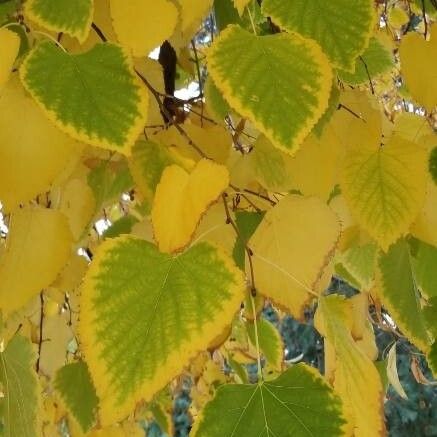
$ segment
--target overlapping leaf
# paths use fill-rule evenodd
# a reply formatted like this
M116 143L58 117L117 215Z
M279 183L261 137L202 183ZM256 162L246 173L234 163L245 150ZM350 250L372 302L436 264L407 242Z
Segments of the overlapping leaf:
M229 258L207 243L200 243L178 256L171 256L160 252L150 243L130 237L121 237L103 242L84 281L81 304L80 336L84 353L100 400L100 420L104 425L118 421L127 415L141 398L148 400L183 369L189 360L206 347L230 323L243 298L245 288L242 275Z
M289 369L275 380L254 385L226 385L219 388L215 397L204 409L201 415L197 420L192 431L193 437L229 437L243 435L247 437L269 436L284 437L291 435L298 437L315 436L319 435L336 437L343 434L342 428L344 421L342 414L342 405L339 399L327 384L315 370L303 364L299 364Z
M20 39L16 33L10 30L4 28L0 28L0 57L2 61L0 65L0 92L6 83L8 79L19 50L20 44Z
M355 0L352 5L348 0L333 0L329 1L319 0L265 0L262 4L262 9L265 15L269 16L282 27L292 32L297 32L318 42L334 65L347 71L353 72L354 65L356 57L362 53L368 45L374 21L373 2L369 0Z
M39 400L40 396L37 378L34 368L35 357L29 340L19 335L15 335L10 341L5 349L0 351L0 381L2 385L2 396L0 399L0 423L2 427L2 432L5 436L40 437L39 420Z
M81 42L85 41L90 31L93 12L93 0L56 0L55 2L51 0L28 0L25 5L25 12L27 16L38 24L54 32L63 32L77 38Z
M379 244L385 250L402 235L406 233L419 212L424 200L426 183L426 153L424 149L417 145L399 137L394 137L385 145L381 146L377 144L362 146L358 144L350 148L347 154L342 171L342 177L341 188L354 216L358 222Z
M288 310L296 317L301 317L305 305L312 299L318 295L324 271L329 263L340 233L340 224L335 214L321 201L315 198L306 198L290 195L279 201L277 205L267 212L251 239L249 245L253 252L253 266L256 273L256 286L260 293L271 299Z
M166 168L162 174L160 182L157 187L152 210L152 220L155 238L161 251L172 252L183 249L190 241L194 233L202 215L227 187L229 182L229 176L226 168L203 158L195 167L190 174L178 165L172 165Z
M242 115L253 121L256 127L276 146L286 153L293 154L327 107L332 83L332 75L328 60L314 41L297 36L284 33L266 36L255 36L237 26L229 26L214 43L209 52L208 61L208 68L215 84L232 107Z
M0 308L5 316L21 307L32 297L51 284L66 263L70 254L72 237L67 220L63 214L57 211L33 207L29 207L18 211L12 215L10 231L8 238L6 249L0 258Z
M96 45L87 52L71 56L50 42L41 42L31 51L20 68L20 77L25 87L50 119L62 130L75 138L93 145L128 154L142 129L147 115L148 95L135 75L130 59L120 46L108 43Z

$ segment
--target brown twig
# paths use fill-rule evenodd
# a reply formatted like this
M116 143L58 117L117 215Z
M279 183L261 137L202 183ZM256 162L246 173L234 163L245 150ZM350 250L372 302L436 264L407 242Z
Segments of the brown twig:
M43 337L44 312L44 295L42 291L40 293L40 316L39 331L38 352L38 357L36 363L36 371L38 374L40 367L40 363L42 347Z

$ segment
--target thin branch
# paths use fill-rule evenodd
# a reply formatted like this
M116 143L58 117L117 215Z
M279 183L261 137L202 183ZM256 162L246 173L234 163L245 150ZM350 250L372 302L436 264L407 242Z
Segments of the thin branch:
M36 363L36 371L38 374L40 367L40 363L42 347L43 337L44 312L44 295L42 291L40 293L40 316L39 331L38 352L38 357Z
M95 31L98 36L102 41L102 42L106 42L108 41L106 37L100 28L93 22L92 22L91 26L94 31Z
M425 0L421 0L422 9L422 13L424 24L424 36L425 40L427 39L428 29L428 22L426 17L426 13Z
M362 62L365 68L366 73L368 77L369 82L372 94L373 96L375 93L375 91L371 76L368 68L367 64L362 56L359 56L360 61Z
M203 87L199 61L198 55L195 42L193 38L191 41L191 45L194 53L196 67L197 73L198 78L199 90L200 95L203 95ZM203 99L201 101L201 125L203 128L203 114L204 110Z
M251 288L251 295L256 297L255 274L254 276L253 259L252 261L253 252L248 245L246 241L241 234L236 224L232 218L229 209L227 202L227 195L225 192L222 197L226 215L226 220L228 224L231 224L237 236L237 237L244 246L246 252L248 256L250 272Z
M350 114L366 123L366 120L364 119L358 114L351 109L344 105L340 103L337 108L338 110L343 109L350 113Z
M262 381L264 380L262 371L261 358L258 330L258 323L257 319L256 308L253 294L251 292L250 297L253 314L254 319L254 323L255 339L257 354L257 367L258 381Z

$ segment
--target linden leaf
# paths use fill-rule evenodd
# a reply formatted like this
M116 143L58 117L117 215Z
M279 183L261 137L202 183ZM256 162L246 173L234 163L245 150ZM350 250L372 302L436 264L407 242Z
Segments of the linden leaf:
M12 211L21 204L29 201L39 194L49 190L52 184L63 169L77 160L82 150L82 145L61 132L42 114L40 110L27 94L16 77L10 80L0 96L0 200L7 212Z
M55 388L60 394L66 405L80 425L84 433L88 431L95 422L95 416L98 404L98 400L87 366L84 362L76 362L66 365L58 370L54 383Z
M190 174L178 165L172 165L166 168L157 187L152 209L152 221L155 238L161 251L166 252L174 252L182 249L190 242L202 215L212 203L216 200L229 184L229 176L226 168L209 160L201 159Z
M16 334L10 341L4 351L0 349L0 380L2 387L2 395L0 399L0 423L2 430L2 435L9 436L32 437L36 437L40 436L38 416L39 400L40 397L37 376L34 370L34 365L35 357L33 352L32 345L28 339Z
M352 85L357 85L366 83L394 67L394 60L392 55L386 47L374 37L369 40L369 45L363 53L356 59L355 64L354 72L352 73L340 70L338 73L341 80Z
M55 0L28 0L25 4L25 14L36 23L46 28L51 31L58 33L63 32L77 38L81 43L85 41L90 31L93 14L93 0Z
M148 94L134 73L131 61L121 47L110 43L98 44L87 52L74 55L68 54L50 42L42 42L37 45L26 58L20 69L20 77L25 87L50 119L61 129L75 138L91 144L126 154L130 154L130 149L144 126L147 114Z
M430 341L426 329L424 317L421 309L420 298L412 268L412 259L408 245L404 240L400 240L395 244L391 246L387 253L382 255L379 260L378 284L377 291L378 296L404 334L419 348L425 352L429 349Z
M265 357L270 365L276 370L281 371L284 353L284 348L282 338L277 328L270 322L263 318L260 318L256 321L257 325L257 329L259 346L262 353ZM256 346L256 336L254 322L250 321L246 323L246 327L250 341L255 348Z
M335 437L343 435L342 428L344 424L341 401L315 369L303 364L299 364L292 367L274 380L253 385L243 384L229 384L219 387L213 400L207 404L195 423L191 433L195 437L224 437L241 436L250 437L269 436L284 437L292 435L298 437L318 436Z
M411 228L411 234L417 238L427 243L437 247L437 185L430 181L427 187L427 191L424 205Z
M283 33L265 36L256 36L232 24L215 40L208 53L208 69L215 84L232 107L243 116L251 120L258 129L277 147L287 153L293 154L327 108L332 82L332 74L328 60L314 41L295 35Z
M372 361L355 342L351 334L353 324L351 302L339 295L332 295L320 298L318 307L315 317L315 325L318 330L325 338L325 346L330 345L335 353L334 388L344 402L348 421L348 435L352 432L355 437L364 437L384 435L385 431L384 418L381 406L383 395L383 389L379 374Z
M256 285L260 293L271 299L291 312L294 317L300 317L306 304L313 298L319 294L317 289L323 274L324 269L328 265L340 233L340 224L336 216L325 203L315 198L306 198L290 195L280 200L278 204L268 211L249 242L249 246L253 252L253 267L256 274Z
M151 243L131 237L122 237L105 241L100 247L85 278L81 299L81 315L79 331L85 358L90 370L100 402L101 413L100 418L104 426L113 423L128 415L136 402L143 398L148 401L173 378L179 374L190 359L207 347L210 342L231 323L232 318L244 297L245 286L241 271L235 266L229 258L207 243L199 243L180 255L173 256L159 252Z
M341 185L342 191L358 223L374 238L385 251L401 236L407 232L423 204L426 188L426 151L419 146L409 141L399 137L392 137L386 145L363 146L359 144L349 149L345 157Z
M175 28L178 17L178 11L172 2L168 0L155 0L152 2L145 2L142 0L110 0L110 5L114 28L120 43L132 50L133 55L137 57L146 56L155 48L171 37Z
M431 28L431 40L426 42L421 34L413 32L410 32L402 38L399 50L402 75L409 91L415 100L422 105L429 111L433 110L437 104L437 83L435 79L435 59L437 59L437 26L435 23Z
M418 287L421 289L422 293L429 297L437 296L437 247L433 246L421 241L417 241L417 245L412 263L414 271L414 277Z
M353 73L356 57L363 53L368 44L375 23L372 0L355 0L352 5L349 0L263 0L262 9L264 14L271 17L274 22L291 32L297 32L318 42L331 61L333 65Z
M241 16L243 14L244 10L251 0L233 0L236 10L237 8L238 14Z
M0 93L3 87L7 82L14 63L19 51L20 45L20 39L18 35L14 32L5 28L0 28L0 59L2 60L0 66Z
M388 352L387 371L387 376L390 383L398 395L404 399L408 399L408 398L405 392L399 379L397 368L397 366L396 341Z
M18 309L32 297L51 284L68 260L71 248L72 238L67 220L64 215L57 211L33 207L29 207L20 210L12 215L10 230L5 251L0 258L0 308L5 316Z
M429 171L434 182L437 186L437 147L434 147L430 154L429 159Z

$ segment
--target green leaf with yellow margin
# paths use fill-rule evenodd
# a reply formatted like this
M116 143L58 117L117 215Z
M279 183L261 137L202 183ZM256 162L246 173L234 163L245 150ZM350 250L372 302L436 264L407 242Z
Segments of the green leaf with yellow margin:
M63 32L77 38L82 44L86 39L90 31L93 14L94 4L94 0L28 0L25 4L25 15L37 24L44 27L49 30L58 33Z
M347 151L342 170L341 183L341 188L351 210L357 221L379 244L385 252L400 236L407 233L410 226L418 214L423 204L426 191L426 151L418 145L402 138L394 136L390 139L386 145L368 145L356 144Z
M369 42L369 45L363 53L356 59L354 72L352 73L345 71L339 70L338 73L340 79L350 85L358 85L366 83L377 78L377 76L389 71L390 69L394 67L394 60L392 55L389 51L376 37L372 37Z
M161 389L183 370L184 366L200 351L205 349L212 340L230 324L244 297L245 287L243 275L230 258L208 243L199 243L180 255L174 256L159 252L155 246L143 240L125 236L105 241L100 247L85 278L81 299L80 340L100 402L100 420L103 425L108 425L122 419L131 412L136 402L142 399L148 401Z
M412 260L412 264L414 275L417 285L423 294L429 298L437 297L437 247L418 240L412 240L411 245L413 258Z
M134 72L131 59L120 46L109 43L97 44L87 52L72 56L50 42L41 42L27 56L20 69L20 77L25 87L45 113L59 128L73 137L95 146L102 147L129 155L130 150L144 126L147 115L148 95Z
M31 342L26 338L16 334L10 341L5 349L0 348L0 380L2 388L2 395L0 399L0 424L3 436L40 437L39 420L39 401L40 397L37 376L34 370L34 366L35 358Z
M426 328L424 317L421 307L420 296L413 270L412 262L413 262L408 244L405 240L399 240L396 244L392 245L386 254L381 255L378 263L379 267L377 287L377 294L383 305L389 312L395 322L412 343L425 352L429 349L430 341Z
M315 317L315 325L318 330L325 338L325 346L330 345L335 352L334 389L340 396L344 404L348 420L347 435L352 434L356 437L380 436L385 434L384 416L382 407L383 389L378 371L371 360L353 339L351 332L353 328L353 309L350 301L341 296L334 295L319 299L319 305Z
M18 309L34 296L54 281L68 260L71 251L72 237L68 222L65 216L58 211L34 207L22 209L11 215L11 224L5 249L0 258L0 308L5 316Z
M323 281L324 271L330 261L340 234L340 224L336 215L325 203L315 198L305 198L300 196L290 195L280 200L278 204L268 211L249 242L249 246L253 252L253 266L256 273L256 286L259 292L288 310L297 318L301 317L306 304L319 295L318 288Z
M252 385L244 384L230 384L219 387L213 400L207 404L195 423L191 433L195 437L229 437L236 436L253 437L266 436L285 437L289 436L304 437L312 436L337 437L343 435L344 419L342 413L342 402L316 370L304 364L299 364L292 367L282 374L275 380Z
M207 58L209 72L215 84L229 104L243 116L249 119L277 147L287 153L293 154L327 108L332 84L332 72L328 61L318 45L313 41L299 36L283 33L265 36L256 36L235 25L231 25L222 31L209 50Z
M355 60L368 46L375 20L373 0L356 0L352 3L348 0L264 0L262 4L262 10L265 15L271 17L274 22L289 31L299 33L318 42L334 66L352 72L355 65Z
M24 204L40 194L48 191L57 177L64 169L74 165L82 151L83 145L77 142L56 128L44 115L34 102L28 95L15 74L4 88L0 96L0 198L5 211L9 213L16 209L20 204Z
M12 69L14 63L19 51L20 45L20 39L18 35L14 32L5 28L0 28L0 59L2 59L0 66L0 92L5 84L6 84Z
M95 417L97 410L98 400L87 365L82 361L68 364L59 369L55 378L54 385L66 405L80 425L84 433L88 431L95 422Z
M229 176L228 171L225 167L207 159L203 159L197 163L192 172L188 173L185 169L177 165L168 166L164 171L156 191L152 209L152 221L155 238L161 251L166 252L174 252L183 249L191 240L202 216L210 205L214 202L227 187L229 183Z

